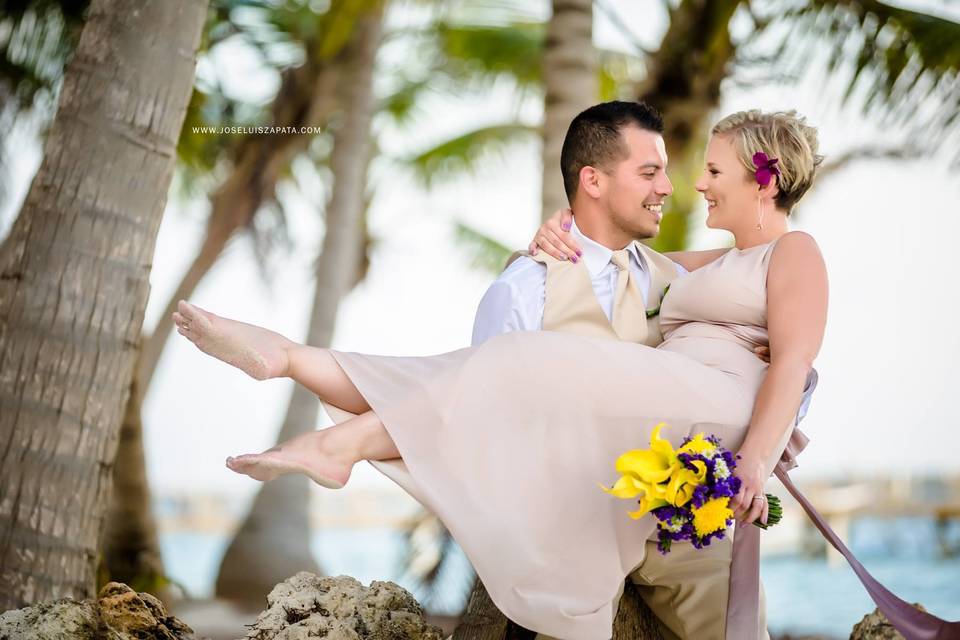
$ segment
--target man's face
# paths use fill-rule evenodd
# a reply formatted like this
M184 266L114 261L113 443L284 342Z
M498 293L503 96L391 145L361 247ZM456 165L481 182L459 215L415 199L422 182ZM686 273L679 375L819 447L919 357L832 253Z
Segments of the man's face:
M603 201L613 224L634 238L650 238L658 233L664 199L672 193L672 185L666 174L667 158L664 142L660 134L632 126L621 128L620 133L629 151L629 157L602 173Z

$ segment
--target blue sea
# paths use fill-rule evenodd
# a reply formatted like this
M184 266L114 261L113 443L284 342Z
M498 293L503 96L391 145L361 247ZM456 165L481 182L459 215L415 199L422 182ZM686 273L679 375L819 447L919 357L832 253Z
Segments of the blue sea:
M953 553L947 557L940 549L933 520L908 517L894 520L863 518L850 529L849 544L868 571L899 596L911 602L919 602L938 617L960 621L960 522L951 522L942 536ZM824 559L792 555L764 557L760 568L767 596L768 626L772 633L817 634L847 639L853 625L875 606L848 565L830 566ZM412 591L430 610L454 613L464 607L473 575L469 563L458 547L440 575L437 591L433 595L422 592L414 581L402 574L403 534L393 528L340 529L320 530L312 537L312 548L321 566L330 575L349 574L365 584L373 580L392 580ZM216 571L228 540L225 536L193 533L171 533L160 536L166 571L195 598L212 597Z

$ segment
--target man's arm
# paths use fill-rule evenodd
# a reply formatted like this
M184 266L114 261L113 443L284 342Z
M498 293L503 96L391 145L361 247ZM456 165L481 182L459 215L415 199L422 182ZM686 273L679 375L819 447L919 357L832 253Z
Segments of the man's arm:
M497 335L517 330L537 330L541 328L545 293L545 266L528 258L522 257L514 261L489 288L481 300L475 318L471 343L475 346Z

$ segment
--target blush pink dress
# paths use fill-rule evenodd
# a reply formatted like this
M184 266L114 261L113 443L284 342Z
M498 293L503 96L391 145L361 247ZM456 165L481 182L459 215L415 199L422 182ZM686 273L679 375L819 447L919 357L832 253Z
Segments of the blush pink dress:
M735 452L742 444L767 366L752 350L768 343L766 327L766 274L774 243L730 251L720 259L673 282L660 310L664 342L656 347L547 331L506 333L475 347L429 357L393 357L334 352L335 358L382 421L403 458L372 463L442 519L473 564L494 603L510 618L526 628L566 640L604 640L611 637L615 600L626 576L645 559L645 542L656 526L652 514L635 521L626 515L636 504L604 493L597 484L611 485L617 478L613 463L624 450L648 447L651 429L661 421L670 425L660 433L678 447L684 437L703 432L719 436L724 446ZM331 407L337 421L347 416Z

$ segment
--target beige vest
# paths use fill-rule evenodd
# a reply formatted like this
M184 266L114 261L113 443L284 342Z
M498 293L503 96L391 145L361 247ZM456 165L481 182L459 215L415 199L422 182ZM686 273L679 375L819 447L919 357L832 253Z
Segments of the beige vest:
M515 253L508 264L522 254L545 265L547 269L543 329L619 340L595 295L584 260L577 263L558 260L541 251L535 257L526 252ZM646 337L640 342L649 346L656 346L663 341L659 323L659 307L665 288L678 276L676 266L671 260L640 243L635 242L645 261L651 277L649 295L646 303L648 319Z

